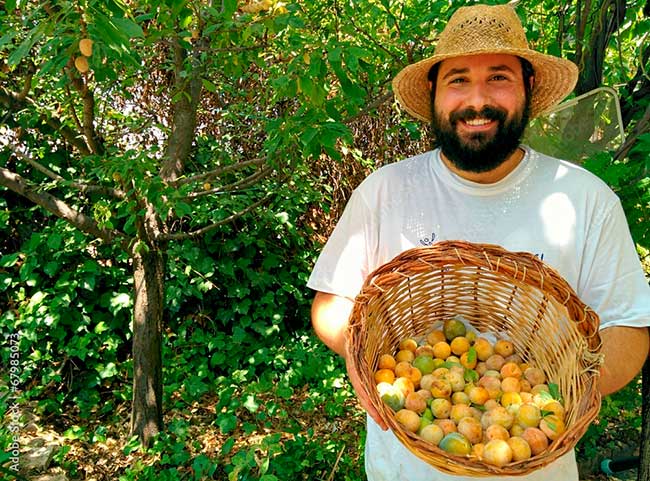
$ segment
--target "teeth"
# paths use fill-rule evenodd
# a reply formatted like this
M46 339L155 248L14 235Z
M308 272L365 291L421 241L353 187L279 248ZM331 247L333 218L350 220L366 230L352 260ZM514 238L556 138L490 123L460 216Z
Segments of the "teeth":
M466 122L468 125L477 126L485 125L491 122L489 119L476 118L478 119L467 120Z

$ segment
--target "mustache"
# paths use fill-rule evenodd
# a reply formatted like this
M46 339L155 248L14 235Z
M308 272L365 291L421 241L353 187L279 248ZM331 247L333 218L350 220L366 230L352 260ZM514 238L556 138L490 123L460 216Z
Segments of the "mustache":
M485 106L479 112L471 107L457 111L451 113L449 117L450 122L453 126L459 121L466 121L473 120L477 118L481 118L503 122L507 119L507 112L503 109L490 106Z

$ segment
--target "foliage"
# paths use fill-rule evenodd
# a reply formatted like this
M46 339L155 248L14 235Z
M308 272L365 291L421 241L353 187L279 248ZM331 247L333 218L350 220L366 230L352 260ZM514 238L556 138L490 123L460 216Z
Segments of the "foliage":
M108 240L83 230L8 188L0 187L0 334L20 333L22 402L47 420L59 418L69 442L97 446L112 438L124 443L123 457L135 456L133 467L119 471L120 479L326 479L337 465L337 479L362 479L360 435L363 419L346 382L343 364L308 334L310 294L304 285L314 260L353 187L372 169L427 148L427 129L406 118L391 101L390 81L400 68L433 52L437 33L453 10L467 3L382 0L219 2L156 0L129 2L86 0L80 3L7 1L0 12L0 167L23 177L30 193L42 200L49 194L115 237ZM623 156L610 151L594 155L585 164L620 194L636 243L649 249L648 186L650 138L642 116L647 107L648 21L642 1L627 2L626 16L604 49L603 84L616 86L626 113L624 118L631 147ZM146 451L118 430L132 395L133 253L157 247L165 254L163 334L164 405L168 427ZM581 2L528 1L517 4L534 47L549 52L576 56L575 22ZM600 423L591 427L578 452L589 457L619 412L631 414L625 421L633 424L638 400L633 389L606 400ZM94 40L87 73L75 68L81 38ZM158 237L142 234L150 211L160 220ZM72 471L80 468L69 451L58 461ZM196 423L216 435L216 446L200 436ZM305 426L305 418L341 424ZM0 440L4 446L10 439L6 426L1 426ZM170 158L183 166L170 174ZM588 41L594 24L590 23L582 38ZM9 354L5 349L0 355L6 367ZM0 415L5 407L0 386Z

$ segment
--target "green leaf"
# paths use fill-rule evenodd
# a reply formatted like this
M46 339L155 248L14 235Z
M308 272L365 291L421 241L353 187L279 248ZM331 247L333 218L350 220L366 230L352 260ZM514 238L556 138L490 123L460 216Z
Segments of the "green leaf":
M116 27L130 38L144 38L144 33L142 29L138 24L131 20L127 18L113 17L112 20Z
M236 428L238 422L238 418L234 415L229 413L224 413L219 416L217 423L222 433L222 434L226 434L232 431Z

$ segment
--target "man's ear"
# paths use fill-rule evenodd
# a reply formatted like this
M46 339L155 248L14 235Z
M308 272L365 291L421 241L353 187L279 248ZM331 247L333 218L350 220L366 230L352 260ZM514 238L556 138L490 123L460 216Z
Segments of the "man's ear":
M528 80L530 88L531 92L534 86L534 80L535 80L533 75L531 75Z
M430 79L428 82L429 90L432 90L433 86L433 83Z

